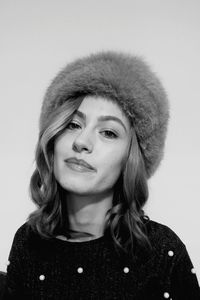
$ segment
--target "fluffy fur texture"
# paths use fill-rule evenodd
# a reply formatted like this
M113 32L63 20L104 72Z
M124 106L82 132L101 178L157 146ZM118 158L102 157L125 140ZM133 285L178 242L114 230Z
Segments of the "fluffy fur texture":
M104 96L115 101L119 104L134 126L140 147L143 155L148 179L155 171L163 156L163 152L169 115L169 109L167 96L160 81L145 62L141 58L127 54L110 51L90 55L81 59L78 59L68 65L57 75L48 88L43 102L40 120L40 129L42 130L48 121L49 117L53 112L57 108L70 98L88 94Z

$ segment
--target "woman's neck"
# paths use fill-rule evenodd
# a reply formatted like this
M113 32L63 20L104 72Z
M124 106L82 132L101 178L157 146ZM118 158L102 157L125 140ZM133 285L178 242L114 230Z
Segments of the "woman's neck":
M67 209L68 215L69 227L71 231L70 235L75 238L81 238L81 237L90 239L93 238L97 238L103 235L105 226L107 221L106 216L107 211L112 207L113 194L111 193L100 197L99 195L91 196L83 196L71 194L67 194Z

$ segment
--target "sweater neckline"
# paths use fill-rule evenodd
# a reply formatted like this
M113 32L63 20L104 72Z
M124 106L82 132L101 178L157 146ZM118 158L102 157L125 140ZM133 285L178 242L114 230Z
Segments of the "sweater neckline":
M54 238L54 241L61 244L72 246L77 246L92 245L100 244L101 242L105 240L105 235L101 236L97 238L89 240L83 241L71 241L59 238L59 236Z

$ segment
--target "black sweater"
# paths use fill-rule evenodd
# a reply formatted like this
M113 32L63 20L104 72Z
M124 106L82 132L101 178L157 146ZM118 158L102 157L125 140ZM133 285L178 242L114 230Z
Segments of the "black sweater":
M112 300L116 299L153 300L171 299L176 300L200 300L200 290L193 266L187 252L185 246L173 231L167 227L152 221L148 221L146 225L149 238L152 245L152 249L144 249L139 246L135 248L134 257L116 251L111 238L105 235L101 237L90 241L78 242L63 241L56 238L47 240L42 238L31 230L30 226L26 223L19 228L15 235L9 258L10 263L7 269L7 285L5 299L24 299L28 300L35 299L41 300L52 299L89 300L108 299Z

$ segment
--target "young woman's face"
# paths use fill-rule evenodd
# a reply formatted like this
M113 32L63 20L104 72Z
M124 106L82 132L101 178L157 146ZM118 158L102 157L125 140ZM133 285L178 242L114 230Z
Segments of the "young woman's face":
M113 187L117 180L127 159L130 141L130 124L128 119L117 104L102 97L87 96L83 101L74 115L72 121L68 124L66 129L62 135L56 139L54 149L54 173L57 180L64 189L69 192L81 195L93 195L112 191Z

